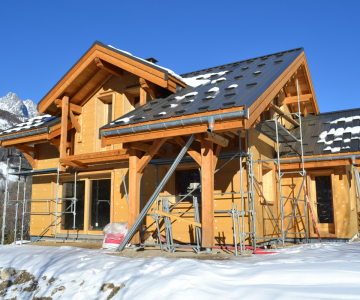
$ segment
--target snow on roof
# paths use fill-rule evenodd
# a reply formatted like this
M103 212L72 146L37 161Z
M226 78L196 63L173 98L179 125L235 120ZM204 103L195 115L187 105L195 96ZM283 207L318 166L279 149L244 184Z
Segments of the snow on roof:
M349 150L350 148L349 143L350 145L351 140L359 139L359 136L351 136L360 134L360 126L355 126L352 122L356 120L360 120L360 115L355 116L347 117L343 117L330 121L324 122L324 124L329 124L333 126L340 125L343 121L346 125L347 123L346 128L342 127L335 128L335 126L329 130L325 130L320 133L319 138L317 142L319 144L323 143L327 147L324 147L323 151L327 151L333 153L338 153L342 150ZM335 146L335 142L337 145Z
M12 133L14 133L26 130L37 128L42 126L43 124L48 122L56 118L48 114L43 114L45 115L38 116L27 120L26 122L20 123L13 127L3 131L0 134L1 135Z

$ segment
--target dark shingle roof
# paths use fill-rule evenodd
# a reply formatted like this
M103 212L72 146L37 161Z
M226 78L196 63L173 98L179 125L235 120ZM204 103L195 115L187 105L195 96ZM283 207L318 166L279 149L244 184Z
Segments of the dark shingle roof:
M316 116L311 115L305 118L301 118L302 122L303 144L305 156L342 153L352 152L356 152L360 151L360 108L356 109L323 113ZM299 143L295 143L292 149L284 143L280 149L282 157L293 157L298 155L296 151L300 151L299 147ZM299 127L292 132L295 136L299 137Z
M303 51L303 48L291 50L233 63L181 75L186 80L190 80L194 82L200 81L203 84L196 87L187 87L163 99L155 99L117 119L101 128L107 128L161 119L167 120L172 117L184 116L198 113L216 111L221 109L244 106L249 107L286 69L299 55Z

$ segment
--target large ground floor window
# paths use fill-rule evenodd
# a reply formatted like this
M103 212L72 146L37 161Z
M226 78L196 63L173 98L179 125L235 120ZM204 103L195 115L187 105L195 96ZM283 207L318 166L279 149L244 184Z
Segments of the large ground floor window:
M98 231L103 229L110 221L110 216L111 194L111 179L104 179L102 180L91 180L91 189L90 204L91 210L90 219L89 223L90 223L89 229Z
M62 230L71 231L73 230L73 224L74 216L71 212L73 208L69 208L72 203L71 198L74 198L74 194L76 193L76 208L75 229L77 232L84 233L90 232L97 233L101 232L106 225L110 223L111 213L111 204L112 184L109 173L91 178L91 176L78 180L75 188L75 183L69 179L62 181L62 199L63 197L61 211L65 211L67 208L67 213L64 214L61 219L62 224L61 227Z
M76 185L76 209L75 230L84 230L84 222L85 200L85 181L78 181ZM68 230L73 230L73 220L74 218L71 212L73 208L69 207L73 202L70 200L63 200L63 206L62 211L66 210L63 220L63 229ZM75 193L75 182L63 182L63 198L73 198Z

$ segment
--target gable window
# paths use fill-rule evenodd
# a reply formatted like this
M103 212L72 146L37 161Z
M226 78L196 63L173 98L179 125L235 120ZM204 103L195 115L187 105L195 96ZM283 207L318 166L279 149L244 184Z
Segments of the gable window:
M96 98L95 109L96 115L95 113L96 118L95 123L96 121L95 131L94 133L97 137L99 133L99 128L113 121L115 117L114 115L115 99L115 94L114 92L108 93L108 92L103 95L101 95ZM109 150L113 146L104 147L106 148L101 148L101 140L97 138L95 144L95 152L100 151Z

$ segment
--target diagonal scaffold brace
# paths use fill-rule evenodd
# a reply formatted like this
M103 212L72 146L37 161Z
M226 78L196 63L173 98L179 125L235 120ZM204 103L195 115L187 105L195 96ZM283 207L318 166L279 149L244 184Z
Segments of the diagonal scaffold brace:
M150 209L160 193L163 188L181 161L183 157L187 152L190 146L194 140L194 133L189 139L185 145L180 152L170 168L153 194L142 210L132 226L129 230L127 234L120 244L116 250L116 252L121 252L130 241L136 232L142 221L146 216L147 213Z

